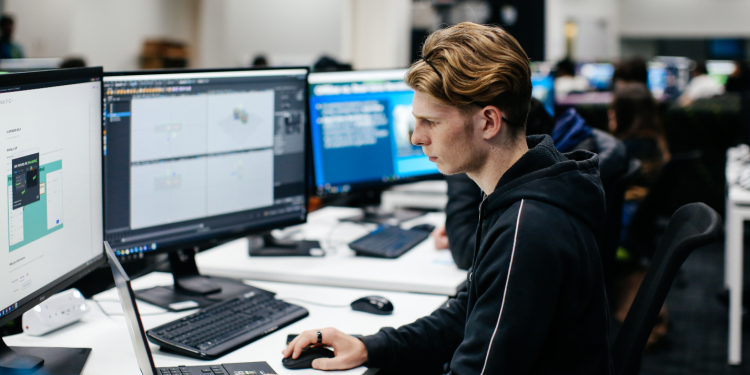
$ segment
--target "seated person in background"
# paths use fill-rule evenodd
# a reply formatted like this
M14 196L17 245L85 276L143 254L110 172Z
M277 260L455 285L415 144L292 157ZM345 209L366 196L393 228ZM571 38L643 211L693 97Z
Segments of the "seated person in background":
M0 59L23 58L24 56L23 50L19 44L13 41L13 35L15 28L15 21L10 15L0 15Z
M620 85L626 83L632 83L634 82L646 85L648 84L648 68L645 60L639 57L631 57L633 58L624 59L616 65L612 78L613 83L612 88L614 90Z
M708 75L708 73L705 62L698 62L694 70L691 72L692 78L685 89L682 94L678 99L679 104L684 105L682 106L688 105L698 99L707 98L724 94L725 90L725 87L712 77Z
M555 70L555 76L554 87L556 100L562 100L569 94L575 92L585 92L589 90L590 86L588 80L584 77L575 75L575 65L571 60L566 58L557 63Z
M615 91L612 106L608 112L610 132L624 143L629 157L639 159L641 163L641 174L635 185L646 189L657 177L662 167L669 159L669 153L665 135L659 121L657 105L646 85L641 83L628 83L620 85Z
M613 103L609 113L610 122L609 127L611 132L624 143L629 156L641 160L641 174L626 192L623 208L622 231L621 242L623 247L617 252L626 253L634 264L628 265L618 280L614 300L614 317L621 322L624 321L647 270L636 263L645 256L644 251L631 244L629 240L632 219L639 205L648 193L648 189L657 179L663 166L670 158L665 135L658 120L657 105L647 87L640 83L628 83L620 86L615 90ZM667 307L662 307L657 321L647 343L647 347L656 343L666 334L668 323Z
M467 289L430 315L398 329L384 328L374 335L355 338L332 328L302 332L282 353L297 358L303 349L317 342L334 347L335 358L314 360L313 368L330 370L350 368L365 364L382 370L424 374L442 374L447 361L453 374L610 374L612 370L608 341L608 314L600 261L594 234L604 217L604 196L598 176L596 155L582 150L565 156L556 151L549 136L524 136L531 89L528 57L515 39L500 28L465 22L430 34L423 47L423 59L413 63L404 81L415 90L412 109L417 120L412 139L444 174L466 173L486 194L481 206L473 271L467 276Z
M599 166L601 181L606 191L625 169L629 160L623 143L608 133L589 127L573 108L568 110L555 122L544 108L542 103L532 97L527 125L527 135L540 134L551 134L556 149L561 152L570 152L576 150L584 150L599 154ZM450 249L455 263L461 269L469 269L473 260L474 236L478 221L477 210L482 199L481 191L477 185L464 174L446 176L448 187L448 201L446 207L446 224L436 228L433 233L436 249Z

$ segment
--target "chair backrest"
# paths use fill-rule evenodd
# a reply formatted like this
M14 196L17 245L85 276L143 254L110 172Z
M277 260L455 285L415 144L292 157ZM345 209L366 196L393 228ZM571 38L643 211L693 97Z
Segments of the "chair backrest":
M679 208L672 216L662 239L612 348L612 354L616 375L634 375L638 373L643 350L678 270L692 251L709 244L719 238L722 228L721 219L718 213L703 203L692 203Z

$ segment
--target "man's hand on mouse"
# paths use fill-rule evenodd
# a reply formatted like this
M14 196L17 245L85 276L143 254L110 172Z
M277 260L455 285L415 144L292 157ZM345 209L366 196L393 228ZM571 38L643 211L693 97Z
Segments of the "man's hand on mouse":
M441 249L449 249L449 242L447 234L446 227L441 225L435 228L431 234L434 238L435 244L436 249L440 250Z
M322 344L333 347L335 355L335 358L321 358L315 359L312 363L313 368L321 370L342 370L357 367L367 362L367 350L363 343L358 339L342 332L334 328L324 328L326 329L304 331L293 340L282 352L283 356L287 358L291 355L292 359L297 359L304 348L317 343L317 332L320 331L322 335Z

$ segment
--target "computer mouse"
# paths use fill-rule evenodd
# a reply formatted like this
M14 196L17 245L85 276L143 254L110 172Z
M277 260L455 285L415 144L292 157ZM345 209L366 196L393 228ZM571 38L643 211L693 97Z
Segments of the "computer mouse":
M392 303L387 299L383 297L379 296L367 296L356 300L351 303L352 310L359 311L381 315L388 315L392 313L394 308Z
M435 228L435 226L430 224L425 223L423 224L416 225L410 228L410 230L419 230L423 231L432 232Z
M295 360L291 356L287 358L282 359L282 363L285 368L292 369L303 369L312 368L312 361L318 358L330 358L334 357L334 352L331 350L324 347L309 347L302 350L299 357Z

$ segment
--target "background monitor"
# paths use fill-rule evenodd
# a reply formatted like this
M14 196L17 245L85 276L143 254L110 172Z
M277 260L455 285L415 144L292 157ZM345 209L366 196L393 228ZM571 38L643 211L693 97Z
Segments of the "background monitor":
M603 91L610 89L613 74L615 69L612 63L583 63L578 66L578 74L584 77L588 80L591 89Z
M405 70L314 73L309 76L312 148L314 161L315 184L319 194L340 193L355 189L381 186L399 182L413 181L418 178L439 175L438 169L423 153L421 147L411 144L411 137L416 122L412 113L413 90L404 83Z
M104 263L103 243L101 157L101 67L43 72L0 75L0 132L3 138L2 156L7 198L0 203L4 213L0 217L0 259L0 264L5 268L3 286L0 290L0 325L5 324ZM37 359L15 354L0 339L0 355L3 366L35 367L46 361L45 368L60 360L74 361L76 356L62 348L30 350L26 348L16 348L18 353L35 353ZM41 372L51 373L50 368Z
M544 104L544 106L551 116L554 117L555 98L554 93L554 78L550 73L545 74L541 72L532 71L531 79L532 87L532 96Z
M159 288L160 298L138 292L140 298L163 307L175 309L173 304L189 300L204 305L211 304L200 297L212 295L213 302L242 287L243 283L198 276L193 250L213 246L223 241L258 232L305 222L307 210L306 180L307 68L288 69L135 72L107 73L104 79L104 140L105 236L120 260L142 258L146 253L169 252L177 291L186 295L184 299ZM185 250L176 255L173 250Z
M655 98L662 100L674 100L681 94L689 82L690 76L690 68L694 63L689 59L684 57L662 56L658 56L648 63L648 85Z
M706 63L706 68L708 72L708 75L715 79L720 85L725 85L730 75L734 74L737 68L734 61L730 60L707 60Z

